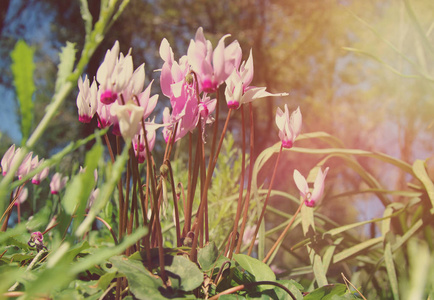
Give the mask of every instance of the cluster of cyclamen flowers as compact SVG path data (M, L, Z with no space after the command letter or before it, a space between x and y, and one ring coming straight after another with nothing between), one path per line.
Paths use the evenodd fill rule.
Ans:
M33 156L33 151L27 154L15 173L15 176L20 180L25 176L40 166L44 161L44 159L39 160L39 155ZM18 155L22 149L17 147L13 144L6 152L2 158L1 163L2 175L5 176L13 167L17 162ZM54 174L50 183L51 194L56 194L66 185L67 177L62 177L60 173ZM41 171L34 175L31 181L34 185L39 185L44 179L48 177L49 173L49 167L44 167ZM13 194L16 199L16 203L17 205L25 201L28 195L27 187L20 189L16 189Z
M164 63L160 71L160 85L162 93L170 99L171 109L167 106L163 111L163 124L157 124L153 121L145 122L157 105L158 95L150 96L152 81L143 92L145 81L144 63L133 72L131 49L126 56L119 52L119 43L116 41L112 49L107 51L104 60L97 71L96 78L91 85L86 75L84 81L80 78L78 84L80 90L77 99L79 121L87 123L97 114L99 128L112 127L112 134L121 135L127 140L131 139L139 163L143 163L146 158L144 135L145 128L150 151L155 144L156 128L163 127L164 140L168 143L172 135L175 142L200 125L203 136L206 125L213 122L212 114L217 104L217 98L211 98L222 84L226 84L225 91L225 98L229 109L238 109L241 105L263 97L289 95L285 93L270 94L265 87L250 86L254 73L252 50L247 60L242 62L242 49L236 40L225 47L225 39L231 35L222 36L214 50L210 41L205 38L202 27L196 31L195 39L191 40L186 54L176 61L168 40L162 39L159 52ZM276 116L276 123L279 129L279 135L283 148L291 148L301 130L302 116L299 108L290 115L286 104L283 112L279 107ZM311 206L322 194L326 171L318 174L313 193L308 192L306 180L296 171L294 178L307 205Z
M145 137L151 152L154 147L157 129L164 126L162 134L167 143L173 135L175 142L199 126L204 139L205 124L213 123L212 113L217 105L217 99L210 97L217 93L220 86L225 84L225 98L229 109L238 109L241 105L263 97L289 95L285 93L274 94L267 92L265 87L250 86L254 73L252 50L247 60L242 62L242 50L237 40L225 46L226 35L219 40L217 47L213 49L211 42L205 39L202 28L198 28L194 39L190 43L187 53L177 61L168 41L164 38L158 50L164 63L160 71L160 85L162 93L170 99L171 109L166 107L163 112L163 124L157 124L152 120L144 121L151 115L158 101L158 95L150 95L153 80L145 89L145 78L144 63L134 71L131 50L125 55L121 54L117 40L112 49L108 50L102 63L98 69L95 80L91 84L87 76L78 80L79 93L77 99L79 122L89 123L95 115L100 128L112 127L112 134L122 135L125 140L131 140L139 164L146 160ZM301 133L302 117L299 107L291 115L286 104L285 110L277 109L276 122L283 148L291 148L296 138ZM313 206L323 193L325 179L328 169L323 173L320 169L311 194L304 177L295 169L294 179L307 206ZM29 153L19 167L16 176L20 179L41 164L43 160L39 161L38 156L32 157L32 153ZM5 175L14 163L14 158L20 149L12 145L1 161L3 175ZM50 184L52 194L56 194L65 186L67 178L56 172ZM48 176L49 169L45 168L33 177L32 183L38 184Z
M89 79L85 77L84 81L80 78L78 84L80 92L77 98L77 104L80 122L88 123L97 114L99 127L104 128L112 125L112 134L121 135L126 139L132 139L139 162L143 162L145 158L144 139L143 127L146 129L151 150L155 141L155 130L159 127L164 127L163 132L164 139L168 142L172 133L176 129L174 136L176 141L195 129L201 120L202 132L205 125L213 121L211 114L215 109L217 100L211 97L222 84L226 83L225 96L229 108L236 109L242 104L267 96L282 96L286 93L273 94L266 92L264 88L250 86L253 76L253 59L251 51L247 61L241 63L242 51L237 40L225 47L225 40L229 35L222 37L214 50L210 41L205 39L202 28L198 28L195 39L191 41L186 54L176 61L168 40L164 39L160 47L160 55L164 62L161 69L160 82L162 93L169 98L172 110L166 108L163 112L163 124L159 125L152 121L144 122L151 114L157 103L158 95L150 96L151 82L147 88L142 92L144 86L145 76L143 64L133 71L131 51L125 56L119 52L119 42L115 43L112 49L108 50L102 63L97 72L95 81L90 85Z
M44 159L39 160L38 156L33 156L33 152L29 152L26 156L18 168L14 175L20 180L40 166L44 163ZM7 175L17 162L18 153L23 150L18 147L17 149L14 143L6 152L2 158L1 163L1 171L3 176ZM65 187L68 180L68 177L56 172L52 177L50 183L50 190L51 194L56 195ZM18 188L13 192L13 196L16 200L14 205L18 205L24 202L28 196L28 192L27 188L23 186ZM49 176L49 167L45 167L33 176L31 182L35 185L41 185L39 184ZM98 194L99 189L95 189L92 193L89 199L90 204ZM95 169L95 184L97 181L98 175ZM84 168L80 167L80 173L84 172Z

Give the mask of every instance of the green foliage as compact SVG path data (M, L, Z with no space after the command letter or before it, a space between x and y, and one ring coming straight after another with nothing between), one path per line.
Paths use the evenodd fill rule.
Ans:
M275 281L276 277L273 271L264 263L256 259L246 255L242 254L234 254L233 258L245 271L249 273L253 276L255 281Z
M326 285L309 293L308 295L303 298L306 300L315 300L319 299L323 300L354 299L359 299L359 298L351 294L347 294L347 287L343 284L335 284L331 285Z
M159 288L162 288L162 283L159 279L155 278L146 270L141 262L133 260L129 260L124 257L112 257L110 260L117 269L124 274L125 274L129 282L131 290L135 296L139 299L147 299L147 297L151 297L156 300L160 299L164 299L166 298L159 293Z
M170 264L165 269L168 273L172 284L172 288L176 290L181 290L187 292L192 291L197 288L202 284L203 280L203 274L201 270L197 267L195 263L191 262L188 258L180 256L174 256Z
M70 76L73 70L75 60L70 58L75 58L76 49L75 48L75 44L68 42L67 42L66 46L62 48L62 52L59 55L60 62L58 66L58 71L55 86L55 93L59 93L60 89L64 86L68 79L68 76Z
M21 40L16 43L14 50L11 52L11 57L13 62L11 67L14 77L14 83L20 109L22 138L22 145L26 142L30 134L33 118L33 102L32 97L35 90L33 75L34 75L35 65L33 61L34 53L34 49L27 45L25 41Z
M210 243L198 251L198 263L199 263L202 270L207 271L215 267L215 263L218 258L218 250L214 242L210 242Z

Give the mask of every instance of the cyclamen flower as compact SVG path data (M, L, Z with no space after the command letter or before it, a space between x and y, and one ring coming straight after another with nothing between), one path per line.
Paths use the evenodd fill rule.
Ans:
M111 106L113 105L99 105L97 111L99 117L98 120L98 127L102 129L102 128L106 128L117 122L117 121L116 117L112 116L110 112Z
M49 172L49 167L47 167L43 169L32 178L32 183L36 185L39 185L41 181L45 179L48 176ZM39 166L43 163L44 159L42 159L34 165L33 168L35 168Z
M89 123L93 117L98 108L97 93L97 88L95 80L89 88L89 80L86 74L84 82L80 76L78 81L79 93L76 102L78 110L79 117L79 121L83 123Z
M172 115L170 115L169 108L164 109L163 114L163 123L167 124L163 130L163 135L166 142L169 142L173 130L177 129L175 136L175 142L185 136L188 132L192 132L198 125L199 120L202 119L202 129L201 127L203 141L205 137L205 125L211 123L215 120L211 115L215 108L217 102L216 99L211 99L205 94L200 102L198 104L196 100L192 99L187 102L182 112L175 116L172 110Z
M285 103L285 109L284 113L280 108L277 109L276 116L276 123L279 129L279 137L282 142L282 146L285 148L291 148L297 136L300 134L302 122L302 117L299 106L289 117L289 111L287 106Z
M25 187L20 190L20 188L16 188L14 191L14 198L18 198L17 199L14 204L16 206L20 205L21 204L27 199L28 195L28 189Z
M32 232L31 235L29 242L28 240L28 244L31 248L35 248L36 246L37 251L40 251L46 248L43 243L43 235L41 232L37 231L38 232Z
M144 109L143 119L147 119L148 118L155 108L157 104L159 96L158 94L151 96L150 95L151 90L153 82L153 80L152 80L144 91L138 94L137 97L138 100L141 108L142 106Z
M133 143L133 148L136 156L138 160L138 163L143 163L146 159L146 148L145 139L144 141L145 136L143 131L141 128L140 133L140 135L135 135L135 136L132 141ZM146 136L148 143L149 151L152 151L155 145L156 137L156 130L160 125L154 126L152 121L152 123L146 123L145 127L147 132Z
M119 55L119 43L117 40L111 50L107 50L103 63L100 66L97 71L96 78L99 84L100 84L98 93L101 103L106 104L111 104L118 99L118 95L128 84L133 73L133 64L130 52L125 56L121 53Z
M130 102L124 105L119 105L115 102L111 107L110 112L118 118L120 131L122 135L125 140L130 140L139 132L140 128L140 123L142 120L144 113L144 108L136 105Z
M17 171L17 175L19 180L20 180L32 170L32 166L34 166L38 161L38 157L32 158L33 152L29 152L25 157L23 161L19 167Z
M189 132L195 129L201 117L204 120L203 125L214 121L210 114L214 111L216 103L215 99L212 100L204 93L201 100L198 104L199 95L196 86L198 83L200 91L200 83L195 82L199 76L196 72L196 77L192 74L190 58L184 55L177 63L174 59L173 52L167 40L163 39L160 48L160 55L164 61L160 77L160 83L163 94L170 98L172 109L171 114L169 108L164 109L163 114L163 123L167 125L163 130L163 136L168 143L172 131L176 128L175 141L179 140ZM200 34L201 28L196 36L198 49L204 45L200 41L204 42L203 34ZM202 134L204 137L204 125L202 128ZM211 47L209 41L204 43ZM202 57L203 53L197 54Z
M240 67L239 70L235 69L226 80L225 96L227 103L228 107L234 109L238 109L242 104L251 102L256 99L267 97L286 96L289 94L287 93L279 93L273 94L266 91L266 87L261 87L249 86L253 78L254 72L252 50L250 53L248 60L243 62Z
M305 206L312 207L319 201L323 194L324 190L324 184L325 178L328 172L329 168L327 167L323 173L321 169L319 169L315 180L314 185L312 192L310 192L306 179L302 176L298 170L294 170L293 177L297 187L299 190L301 196L305 202Z
M100 191L99 188L97 188L93 190L88 199L87 205L86 206L86 210L89 210L93 204L95 200L98 196Z
M32 152L28 153L19 167L15 175L21 180L23 177L33 170L38 167L43 163L44 159L41 159L39 162L38 156L32 157ZM21 151L21 148L15 148L14 143L6 152L3 157L1 161L2 173L4 177L7 173L15 163L18 156L17 154ZM49 170L47 166L32 178L32 183L37 185L48 176Z
M191 40L187 53L189 63L192 69L197 75L199 83L199 91L203 91L207 93L215 92L220 85L227 79L234 69L237 69L241 61L242 51L238 41L234 41L229 45L225 47L225 39L231 35L224 35L219 41L217 47L213 50L211 42L205 39L201 26L196 33L195 40Z
M68 177L61 177L63 176L59 173L55 173L52 178L51 182L50 183L51 194L58 194L60 190L64 188L68 180Z
M1 161L1 165L2 171L3 176L6 176L7 173L13 164L15 155L19 152L20 148L15 149L15 144L14 144L10 146L10 147L6 152L3 157Z
M172 108L172 120L176 119L177 120L183 116L187 105L191 101L197 101L197 92L195 86L195 80L191 73L190 65L186 56L181 57L179 62L174 61L173 52L167 40L164 38L160 46L160 55L164 61L165 61L161 70L160 81L161 90L165 96L169 97Z

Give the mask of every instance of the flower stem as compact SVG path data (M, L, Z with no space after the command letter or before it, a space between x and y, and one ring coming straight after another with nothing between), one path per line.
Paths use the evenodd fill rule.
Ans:
M271 192L272 187L274 182L275 176L277 172L277 169L282 151L283 147L282 145L281 145L275 165L274 170L272 176L267 194L261 214L259 220L258 220L254 235L253 234L252 240L250 246L248 250L248 255L251 255L256 238L257 235L259 230L260 225L265 214L266 209Z
M243 204L244 177L245 175L245 154L246 150L245 135L245 129L244 112L244 108L242 105L241 110L242 135L242 155L241 170L239 188L239 194L235 219L230 243L230 249L228 255L229 260L232 258L232 254L235 248L237 239L237 233L238 225L242 210ZM238 236L238 240L239 239L243 237Z
M221 136L215 155L213 159L210 158L210 162L203 190L203 197L206 197L207 193L211 180L214 169L217 162L218 157L223 141L225 133L227 129L232 109L229 109L227 117ZM197 249L199 229L203 223L203 211L204 205L199 205L199 208L196 216L197 220L197 228L196 226L191 250L190 255L190 260L194 262L197 260ZM201 204L202 204L203 200L201 198Z
M178 202L173 175L171 164L169 160L166 160L164 163L168 166L170 179L174 203L175 217L176 236L177 242L177 247L181 247L180 232L179 213Z
M250 197L252 178L253 169L254 145L254 138L253 107L251 102L249 103L250 121L250 144L249 167L249 173L248 184L244 204L244 210L242 223L239 236L237 247L234 253L239 253L242 244L242 240L244 233L245 228L248 217L248 210L250 202Z
M282 242L286 235L288 231L294 222L296 217L299 213L304 203L302 200L297 210L284 230L276 241L273 246L269 251L265 258L263 260L264 263L268 263L267 262L280 243Z

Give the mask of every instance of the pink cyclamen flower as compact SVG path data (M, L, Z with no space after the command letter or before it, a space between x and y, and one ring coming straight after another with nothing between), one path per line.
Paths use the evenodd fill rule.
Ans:
M87 210L90 209L93 204L95 200L98 196L100 191L99 188L97 188L93 190L88 199L87 205L86 208Z
M226 80L225 96L227 103L228 107L234 109L238 109L242 104L251 102L254 100L261 98L268 97L287 96L289 93L277 93L273 94L266 91L266 87L260 87L250 86L251 80L252 82L254 72L252 50L250 53L248 60L243 62L240 67L239 70L235 69Z
M225 39L230 36L229 34L222 37L219 41L217 47L213 50L211 42L205 39L201 26L196 33L195 40L191 40L187 53L189 63L198 77L199 85L199 90L208 93L215 92L220 85L227 79L234 69L237 69L241 61L242 51L238 41L234 41L229 45L225 47Z
M305 206L312 207L319 201L323 194L324 190L324 184L325 178L328 172L329 168L327 167L323 173L321 169L319 169L315 180L314 185L312 192L309 189L306 179L301 175L299 171L295 169L293 175L294 180L299 191L301 196L305 202Z
M136 134L132 141L135 154L138 160L138 163L143 163L146 159L147 155L146 154L146 143L144 139L145 137L143 130L142 128L137 136ZM156 124L153 122L146 122L145 126L146 132L146 136L150 153L153 149L155 145L156 137L156 129L163 125Z
M285 103L285 109L284 113L280 108L277 109L275 121L279 129L279 137L282 142L282 146L285 148L291 148L297 136L300 134L302 122L302 117L299 106L290 116L289 111L287 106Z
M32 183L36 185L39 185L41 181L45 179L48 176L49 172L49 167L47 167L43 169L32 178ZM44 161L44 159L41 159L40 161L36 163L33 167L33 169L40 166Z
M16 154L19 150L20 148L15 149L15 144L14 144L10 146L10 147L6 152L3 157L1 161L2 175L5 176L13 164L14 158Z
M140 129L140 125L144 114L145 109L134 104L130 102L124 105L118 105L116 102L112 105L110 110L111 114L116 116L118 120L119 124L120 131L122 136L125 140L131 140L135 135L139 133Z
M150 97L151 87L152 89L153 79L142 93L137 94L137 98L141 108L142 106L144 109L143 119L147 119L151 113L152 113L156 106L158 101L159 96L160 95L156 94Z
M37 231L38 232L32 232L30 238L29 242L28 240L28 245L32 248L36 248L38 252L46 248L43 243L43 235L41 232Z
M51 194L58 194L61 189L64 188L68 180L68 177L61 177L63 176L59 173L55 173L52 178L51 182L50 183Z
M169 108L165 108L163 112L163 123L166 124L163 130L163 135L166 142L169 142L173 130L177 129L175 135L175 142L182 138L189 132L191 132L198 126L199 120L202 120L201 126L202 137L205 143L205 125L211 123L215 120L211 114L215 109L217 103L216 99L211 99L205 93L200 102L192 98L185 103L185 106L181 112L175 115L175 107L170 115Z
M14 191L14 198L16 198L17 199L14 204L16 206L20 205L21 204L27 199L28 195L28 189L25 187L21 189L20 188L16 188Z
M32 166L34 166L38 161L38 157L32 158L33 154L33 152L29 152L25 157L18 169L16 175L17 175L19 180L20 180L32 170Z
M97 88L95 79L89 88L89 80L86 74L84 81L81 77L78 80L79 93L77 97L76 103L78 110L79 117L79 121L83 123L89 123L93 117L98 108L97 93Z
M101 103L106 104L111 104L118 99L118 95L128 84L133 74L133 64L130 52L125 56L121 53L119 55L119 43L117 40L111 50L107 50L103 63L100 66L97 71L96 78L100 85L99 88L98 93Z
M42 243L43 241L43 236L41 232L37 231L38 232L32 232L31 235L31 239L33 242L38 241L36 242Z

